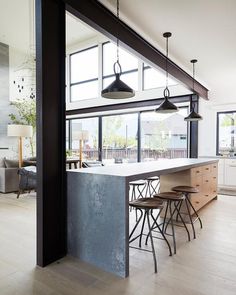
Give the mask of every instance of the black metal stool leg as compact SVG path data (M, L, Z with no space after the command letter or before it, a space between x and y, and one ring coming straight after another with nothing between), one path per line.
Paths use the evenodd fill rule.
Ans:
M142 226L140 234L139 242L139 246L141 249L141 244L143 233L145 222L146 216L147 214L146 209L144 214Z
M157 222L157 218L160 216L158 215L156 219L154 217L152 213L151 212L151 216L154 222L153 226L152 227L153 230L154 224L155 224L161 234L163 238L166 242L169 249L170 256L172 256L172 252L171 247L168 240L167 239L165 235L162 231L158 223ZM148 236L147 237L148 239Z
M149 210L146 210L145 213L147 216L148 227L150 235L151 244L153 256L154 262L154 270L156 274L157 272L157 264L155 251L154 246L152 234L152 229L150 223Z
M139 218L134 227L129 236L129 242L132 242L132 240L130 240L137 227L141 220L143 216L143 214L142 210L138 209L135 210L139 210L141 214Z
M178 205L179 205L178 211L180 212L183 202L183 200L181 200ZM176 222L178 222L178 213L176 216Z
M159 192L159 188L157 192L157 188L158 188L160 184L160 180L156 180L157 182L156 186L154 187L152 182L151 181L151 186L153 190L153 193L158 193Z
M199 220L200 225L201 229L203 227L202 224L201 218L199 216L197 212L189 199L189 197L187 193L186 195L186 199L189 204L193 210L195 215L196 215L198 220Z
M177 212L176 216L178 216L178 212L176 206L175 206L174 211L172 212L172 215L174 217L175 213ZM167 230L167 228L170 222L170 218L168 220L165 227L165 232ZM170 204L171 205L171 203ZM179 202L178 202L179 203ZM179 205L179 204L178 204Z
M165 211L164 217L163 221L162 228L163 233L166 233L165 228L166 219L168 210L169 202L170 201L167 201Z
M177 212L177 216L179 216L186 230L188 237L188 241L192 240L190 238L190 234L185 222L180 213L179 209L178 205L179 207L179 204L176 205L174 201L174 205L175 207ZM181 202L182 204L182 201ZM181 209L181 206L180 207Z
M145 193L145 197L149 196L148 195L149 185L149 181L147 180L146 190Z
M196 239L196 236L194 224L192 218L190 211L189 206L187 199L188 198L185 198L185 202L189 217L192 228L193 234L194 239Z
M169 206L170 220L172 232L173 242L174 250L174 254L176 254L176 245L175 232L173 220L173 215L171 205L170 203Z

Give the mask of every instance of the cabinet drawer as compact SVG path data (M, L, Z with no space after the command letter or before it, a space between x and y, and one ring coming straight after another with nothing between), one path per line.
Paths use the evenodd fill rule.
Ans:
M217 176L218 174L218 164L212 164L211 167L211 172L212 176Z
M226 165L225 166L225 185L234 186L236 186L236 160L225 160Z
M195 194L191 196L191 200L190 198L192 204L196 211L197 210L198 210L202 207L209 201L208 197L205 196L201 194ZM192 209L191 212L192 213L193 213Z
M193 178L191 178L191 186L196 187L200 192L202 188L202 176L198 176L200 175L197 176Z
M202 167L195 167L197 168L192 168L191 171L191 177L195 178L196 177L200 176L202 172Z
M204 165L206 166L202 166L202 174L208 174L212 172L212 165Z

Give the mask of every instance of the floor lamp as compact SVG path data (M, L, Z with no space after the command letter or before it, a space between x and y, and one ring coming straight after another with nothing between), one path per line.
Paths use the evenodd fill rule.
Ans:
M81 130L78 135L79 141L79 149L80 165L79 163L80 168L82 168L83 148L83 142L89 140L89 132L86 130Z
M8 126L8 136L17 137L19 138L19 145L18 149L19 161L19 167L22 167L23 160L22 151L23 151L22 146L22 139L25 137L32 137L33 133L33 129L32 126L28 125L24 125L13 124L9 125Z

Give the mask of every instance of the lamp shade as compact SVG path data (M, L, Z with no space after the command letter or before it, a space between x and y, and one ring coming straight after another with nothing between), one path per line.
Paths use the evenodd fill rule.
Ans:
M21 137L32 137L33 133L33 129L32 126L28 125L12 124L10 125L8 125L8 136Z
M193 110L192 110L190 114L186 117L183 119L188 122L195 121L199 121L203 119L202 116L197 113Z
M78 139L81 140L85 141L89 140L89 132L86 130L82 130L78 132Z
M157 113L162 113L164 114L177 112L179 111L178 107L169 101L167 97L165 99L155 111Z
M120 74L116 74L115 76L115 80L107 87L103 90L102 91L102 97L110 99L124 99L133 97L135 94L134 90L127 85L121 80L120 79Z

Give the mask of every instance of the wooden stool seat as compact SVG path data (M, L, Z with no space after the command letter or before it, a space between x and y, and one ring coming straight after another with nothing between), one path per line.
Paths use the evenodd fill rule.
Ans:
M179 201L183 200L185 197L183 194L177 192L161 192L163 193L156 194L152 197L162 199L164 200Z
M163 206L163 201L157 199L151 198L139 198L139 199L129 202L129 205L136 208L145 209L163 209L164 205Z
M146 183L146 181L144 180L138 180L136 181L131 181L129 184L133 186L138 186L147 184Z
M198 193L199 191L196 187L188 186L175 186L177 187L173 187L172 190L176 192L189 193Z
M157 176L151 176L153 177L148 177L147 180L152 181L159 180L159 177Z

